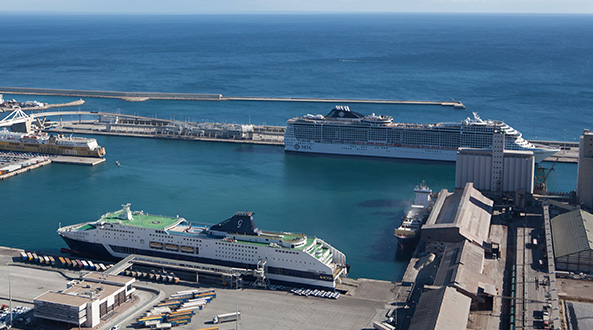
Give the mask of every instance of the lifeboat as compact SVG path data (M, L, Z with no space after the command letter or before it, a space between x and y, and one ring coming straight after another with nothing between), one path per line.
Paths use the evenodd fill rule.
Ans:
M181 246L181 251L184 252L188 253L192 253L194 252L194 248L190 246Z
M150 242L149 246L152 248L161 249L163 248L163 244L159 242Z
M174 244L166 244L165 247L166 250L177 251L178 251L178 246Z

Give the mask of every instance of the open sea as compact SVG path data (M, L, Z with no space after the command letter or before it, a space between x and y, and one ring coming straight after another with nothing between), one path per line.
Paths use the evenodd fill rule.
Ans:
M460 121L475 112L485 119L502 119L529 139L576 141L585 128L593 129L593 15L390 14L280 15L32 15L0 13L0 82L1 86L46 88L157 92L218 93L229 96L296 97L430 100L460 99L468 108L454 111L451 107L351 104L353 111L393 115L397 121L412 122ZM93 220L129 201L133 209L155 214L179 215L193 221L215 223L231 216L237 210L253 210L257 226L264 229L301 232L322 238L346 254L352 276L398 281L408 261L399 252L393 232L414 198L413 187L423 180L435 191L454 188L454 164L335 156L287 154L279 147L96 136L107 151L107 163L94 167L53 164L0 182L0 245L54 252L65 246L55 231L61 225ZM131 102L115 99L90 98L79 108L188 120L283 125L289 117L306 114L327 114L334 104L312 103L155 101ZM549 185L556 191L572 191L576 185L576 164L557 164ZM4 95L4 99L33 100L55 103L75 100L63 97Z

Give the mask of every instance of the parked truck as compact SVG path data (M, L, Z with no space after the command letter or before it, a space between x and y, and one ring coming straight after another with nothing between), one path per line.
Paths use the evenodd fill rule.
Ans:
M213 319L213 323L215 324L232 321L240 320L240 312L232 312L234 313L229 313L216 315Z

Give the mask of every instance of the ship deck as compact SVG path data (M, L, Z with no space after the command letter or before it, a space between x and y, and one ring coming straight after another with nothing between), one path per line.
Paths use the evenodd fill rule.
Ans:
M109 223L119 223L121 220L121 224L131 226L141 227L155 229L163 230L183 220L182 218L175 218L163 216L156 215L140 214L133 214L133 220L122 220L117 217L124 211L122 210L116 212L107 214L102 217L100 221L103 221Z

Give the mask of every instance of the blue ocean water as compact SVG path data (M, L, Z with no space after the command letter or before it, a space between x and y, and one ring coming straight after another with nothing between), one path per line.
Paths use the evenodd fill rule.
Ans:
M444 100L455 97L467 106L466 111L436 106L350 105L355 111L393 115L397 121L412 122L459 121L477 111L483 118L502 119L529 138L576 141L584 128L593 126L591 82L593 78L593 15L362 14L356 15L16 15L0 14L0 64L0 85L25 87L204 93L247 96ZM55 233L58 223L68 224L92 220L126 202L151 213L179 215L195 221L218 222L240 209L254 211L260 228L302 232L321 237L346 253L353 275L394 281L400 277L406 262L396 257L397 243L392 233L413 198L412 187L423 179L435 190L454 188L454 165L437 163L286 154L277 147L106 137L97 138L107 149L107 163L91 168L54 164L0 183L2 211L0 245L55 251L64 245ZM289 117L310 113L327 113L333 105L320 103L151 101L141 102L91 98L80 108L198 121L212 121L283 125ZM569 191L575 188L576 165L558 164L553 177L555 190ZM4 95L8 98L54 102L72 101L64 97Z

